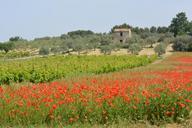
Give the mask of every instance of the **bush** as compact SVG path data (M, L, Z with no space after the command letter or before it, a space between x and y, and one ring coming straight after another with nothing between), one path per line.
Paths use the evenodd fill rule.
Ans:
M173 49L176 51L192 51L192 37L190 36L184 36L176 38L173 42Z
M166 34L162 34L158 40L158 42L163 42L167 40L168 39L172 39L174 37L172 33L164 33Z
M5 56L5 52L1 51L0 52L0 58L1 58Z
M16 58L29 57L31 55L30 52L26 51L12 51L8 52L5 56L7 58L11 58L9 59Z
M49 53L49 48L47 47L41 47L39 51L39 54L42 55L48 55Z

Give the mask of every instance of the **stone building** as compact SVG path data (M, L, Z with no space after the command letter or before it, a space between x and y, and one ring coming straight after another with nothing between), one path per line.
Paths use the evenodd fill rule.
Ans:
M114 29L113 33L113 37L114 41L122 43L126 43L125 42L129 37L130 39L132 35L131 34L131 29L124 28L120 28L118 29Z

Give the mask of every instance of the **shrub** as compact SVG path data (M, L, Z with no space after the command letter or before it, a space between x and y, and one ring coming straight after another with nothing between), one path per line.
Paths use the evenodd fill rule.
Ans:
M166 34L162 34L158 40L158 42L163 42L167 40L168 39L172 39L174 37L172 33L164 33Z
M188 36L184 36L176 38L173 42L173 49L176 51L192 51L192 37Z
M39 54L42 55L48 55L49 53L49 48L47 47L41 47L39 51Z
M5 57L8 58L12 59L13 58L19 58L24 57L28 57L32 54L30 52L26 51L11 51L7 53L6 53Z
M57 54L61 52L59 51L61 51L59 47L52 47L51 50L52 53Z

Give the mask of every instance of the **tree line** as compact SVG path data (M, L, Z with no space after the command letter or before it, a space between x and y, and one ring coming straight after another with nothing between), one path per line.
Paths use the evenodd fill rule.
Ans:
M191 43L192 27L192 21L189 21L185 13L181 12L176 15L172 20L170 25L166 27L167 26L161 26L157 27L153 26L149 28L148 27L144 28L139 27L135 27L125 23L121 25L115 25L109 33L95 33L90 30L80 30L68 32L67 34L63 34L57 37L47 37L37 38L31 41L26 40L18 36L10 38L8 42L0 43L0 50L6 53L14 49L32 49L34 48L39 49L39 54L45 55L50 53L57 54L63 54L70 53L74 51L79 54L86 53L92 50L100 49L101 52L105 54L110 54L114 50L116 51L122 48L126 49L130 52L137 55L139 51L146 47L150 47L152 48L154 44L158 42L159 46L154 50L158 51L158 54L164 54L166 46L170 43L174 43L173 48L177 51L191 51L192 41ZM112 37L113 30L117 28L131 28L133 35L133 37L129 39L124 43L115 42Z

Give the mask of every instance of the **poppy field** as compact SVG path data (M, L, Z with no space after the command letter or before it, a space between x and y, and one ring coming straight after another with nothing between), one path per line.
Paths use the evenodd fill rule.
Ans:
M179 122L186 119L191 115L192 105L192 55L189 53L176 53L157 64L152 64L147 66L134 69L128 69L121 71L112 73L89 76L83 76L77 79L64 80L47 83L39 83L34 85L16 86L4 86L0 87L0 124L3 126L10 125L8 126L22 125L22 126L47 124L53 126L57 125L66 126L76 124L76 123L83 124L87 123L92 125L97 124L106 124L117 123L121 120L135 122L144 120L157 125L163 122Z

